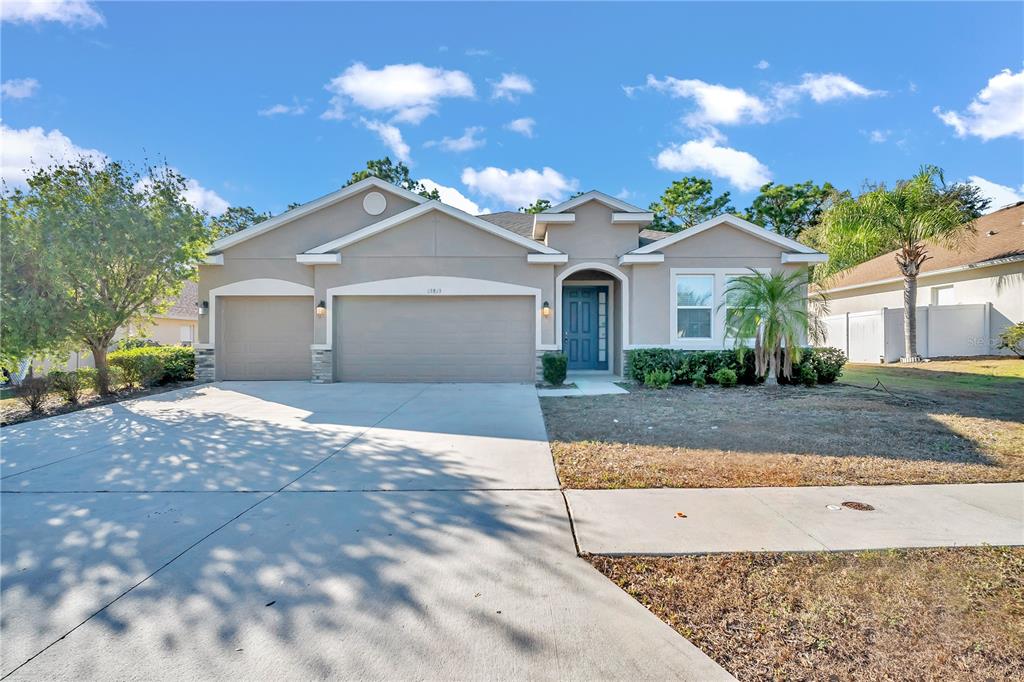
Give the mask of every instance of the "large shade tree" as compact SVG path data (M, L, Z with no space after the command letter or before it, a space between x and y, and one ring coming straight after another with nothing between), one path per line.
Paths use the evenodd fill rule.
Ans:
M796 183L791 185L771 183L764 184L746 212L747 219L788 238L798 239L805 230L818 222L827 205L836 195L836 189L828 182L819 186L809 180L802 183Z
M388 156L381 159L367 161L366 168L353 172L345 186L352 185L369 177L373 176L402 188L419 194L427 199L440 200L440 195L437 189L429 189L418 180L411 177L411 172L407 165L402 162L394 163Z
M676 232L692 227L723 213L736 212L730 202L730 193L726 192L716 196L713 189L713 183L709 179L690 176L674 181L662 194L658 201L652 203L649 208L655 215L655 219L651 225L652 228L670 232Z
M4 357L29 355L67 344L89 348L95 360L100 393L109 392L107 351L118 329L134 319L145 319L161 312L178 293L204 256L212 235L203 215L185 200L186 179L167 166L138 174L115 162L101 164L84 159L38 169L27 179L28 190L4 191L3 285L5 306L3 349ZM10 317L5 303L15 302Z
M899 181L891 189L883 184L870 187L857 197L838 201L825 212L816 231L816 239L828 252L830 258L822 273L827 276L893 250L894 259L904 280L904 359L917 360L916 330L917 279L923 264L930 258L929 249L936 244L955 249L960 248L975 235L974 219L987 207L987 203L978 193L963 185L947 185L940 168L924 165L913 178Z
M792 362L800 360L802 342L809 337L814 341L822 336L821 317L826 311L826 303L819 294L809 295L809 279L806 271L778 271L764 272L751 270L751 274L733 278L727 285L723 302L718 308L725 308L727 335L743 350L752 341L757 376L764 377L767 385L777 385L779 377L792 378Z

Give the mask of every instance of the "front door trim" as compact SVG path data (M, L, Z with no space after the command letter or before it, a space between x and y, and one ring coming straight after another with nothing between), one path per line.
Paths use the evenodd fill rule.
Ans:
M607 309L605 326L606 336L606 357L603 363L598 360L598 365L604 364L604 367L597 367L596 371L611 371L614 366L613 358L614 352L614 301L615 297L614 280L571 280L563 285L560 304L559 327L563 328L562 320L567 312L565 301L565 289L577 287L596 288L605 290ZM564 346L563 337L559 336L560 351L567 354L567 350ZM598 329L598 342L600 338L600 329Z

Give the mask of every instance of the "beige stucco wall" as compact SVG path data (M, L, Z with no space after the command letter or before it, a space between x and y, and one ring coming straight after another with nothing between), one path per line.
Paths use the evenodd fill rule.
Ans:
M574 260L605 259L614 259L639 247L639 226L635 224L612 224L613 209L597 201L589 201L573 209L575 216L575 222L570 224L551 224L547 226L546 244L567 254Z

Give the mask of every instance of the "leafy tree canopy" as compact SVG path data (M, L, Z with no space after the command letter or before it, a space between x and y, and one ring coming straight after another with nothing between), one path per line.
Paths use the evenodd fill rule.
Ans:
M440 200L440 195L437 189L428 190L420 181L412 178L408 166L402 162L394 163L388 156L381 159L367 161L366 168L353 172L345 186L352 185L369 177L373 176L402 188L419 194L427 199Z
M220 215L210 219L210 227L213 233L213 238L217 239L232 234L273 217L270 212L258 212L250 206L231 206Z
M3 270L4 313L2 351L5 356L24 356L68 344L89 347L96 361L101 392L107 392L107 350L117 330L133 319L146 319L161 311L173 299L204 257L212 236L204 216L184 199L186 179L169 167L149 168L141 175L115 162L103 165L86 159L37 169L28 180L28 191L4 191ZM6 304L11 298L16 304L10 309Z
M546 199L537 199L534 203L529 206L518 208L519 212L530 214L537 214L542 213L550 209L552 205L550 201Z
M805 182L790 185L771 183L762 186L758 195L746 212L745 218L787 238L798 239L803 231L819 222L822 213L836 193L835 188L827 182L820 186L809 180Z
M723 213L736 211L730 204L730 193L726 192L718 196L714 196L712 181L707 179L690 176L675 181L664 191L659 200L650 205L650 210L655 213L655 219L651 225L653 229L675 232L694 226Z

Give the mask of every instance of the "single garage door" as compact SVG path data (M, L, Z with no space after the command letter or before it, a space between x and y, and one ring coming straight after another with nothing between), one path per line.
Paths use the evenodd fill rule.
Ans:
M217 299L216 306L218 343L217 361L218 377L225 380L309 380L311 376L311 357L312 331L314 311L312 297L225 297Z
M336 378L343 381L448 382L533 382L535 378L535 298L519 296L408 297L341 297L336 300L334 316L336 347Z

